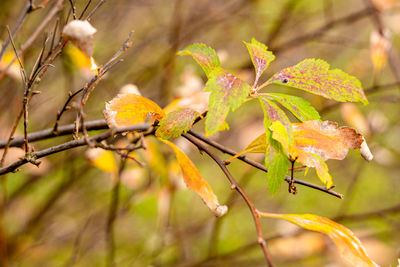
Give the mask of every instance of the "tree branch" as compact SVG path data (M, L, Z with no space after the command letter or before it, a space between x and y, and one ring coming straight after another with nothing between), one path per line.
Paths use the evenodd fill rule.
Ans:
M203 151L211 157L218 165L224 173L230 182L232 186L231 187L232 189L236 189L248 206L253 217L253 218L257 232L258 237L257 241L261 247L268 264L271 267L275 266L267 250L266 241L264 240L260 222L258 214L252 202L249 198L245 191L241 188L232 175L231 175L223 161L214 154L204 145L195 138L188 134L183 133L182 136L199 148L200 151Z

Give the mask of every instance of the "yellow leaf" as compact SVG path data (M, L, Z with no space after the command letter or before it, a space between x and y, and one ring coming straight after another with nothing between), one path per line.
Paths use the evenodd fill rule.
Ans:
M99 169L105 172L115 173L117 170L117 164L114 155L111 151L100 149L102 148L92 148L87 150L85 154L90 163Z
M111 128L128 126L148 121L153 124L155 120L161 120L165 116L165 112L154 102L146 98L136 94L121 94L116 97L110 101L106 103L106 108L103 112L108 125Z
M171 147L175 153L183 174L184 181L187 187L192 190L196 192L215 215L215 216L219 217L223 215L227 212L227 207L219 204L217 197L208 183L203 179L198 170L193 163L186 154L182 151L174 144L166 140L160 139L163 142Z
M335 222L327 218L311 214L276 214L259 212L259 215L264 217L284 219L305 229L322 233L327 235L332 239L339 251L342 257L353 266L359 267L378 266L373 260L368 257L365 249L358 238L354 235L352 231L342 225Z
M243 150L231 158L226 161L226 162L230 162L240 156L247 153L265 153L265 152L267 148L266 140L266 136L265 133L263 133L254 140Z

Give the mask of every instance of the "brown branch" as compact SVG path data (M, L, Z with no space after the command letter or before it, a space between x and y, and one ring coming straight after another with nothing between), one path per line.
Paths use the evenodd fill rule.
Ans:
M77 147L82 146L88 145L88 144L84 137L80 139L74 140L55 146L36 152L32 152L32 159L34 160L66 150ZM146 131L150 129L151 125L145 123L143 124L139 124L126 127L118 128L114 130L110 130L103 133L90 138L88 138L89 142L99 142L108 138L114 135L114 134L133 131ZM9 165L0 169L0 175L16 171L18 167L19 167L27 163L29 159L25 158L16 161Z
M33 132L28 134L28 141L33 142L43 140L60 136L64 136L73 133L75 129L75 124L73 123L71 124L63 125L58 127L58 131L56 135L53 131L53 128L49 128L41 131ZM108 125L104 119L88 121L85 123L87 130L95 130L108 129ZM14 138L10 143L9 147L18 147L24 144L24 136L19 136ZM7 145L8 139L0 140L0 149L5 147ZM80 126L79 130L83 129Z
M261 247L268 265L271 267L275 266L267 250L266 241L264 240L261 226L258 214L252 202L249 198L245 191L241 188L232 175L231 175L223 161L209 150L208 148L191 135L183 133L182 136L199 148L200 151L203 151L211 157L218 165L224 173L230 182L232 186L231 187L232 189L236 189L248 206L253 217L258 237L257 241Z
M203 136L190 130L190 131L187 132L192 135L201 140L209 145L214 147L222 152L230 155L233 156L237 154L238 153L222 145ZM329 194L339 198L342 199L343 195L334 191L330 189L326 189L325 187L316 185L308 182L297 179L294 179L294 184L298 184L318 190ZM259 163L247 158L247 157L243 155L238 157L238 159L252 166L265 172L269 171L268 170L265 166ZM291 178L290 176L286 176L285 179L286 182L290 182Z

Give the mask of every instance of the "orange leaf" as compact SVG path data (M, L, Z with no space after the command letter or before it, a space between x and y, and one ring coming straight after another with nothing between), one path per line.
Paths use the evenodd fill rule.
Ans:
M209 184L203 179L198 170L193 163L186 154L182 151L174 144L166 140L160 139L163 142L168 145L173 149L175 153L183 174L184 181L187 187L197 193L216 216L219 217L223 215L227 212L227 207L219 204L217 197L212 190Z
M120 94L110 101L106 103L106 108L103 112L108 125L111 128L128 126L148 121L153 124L155 120L161 120L165 116L165 112L154 102L146 98L136 94Z
M328 121L320 122L316 120L312 121L308 121L301 123L293 123L294 145L297 149L308 153L312 153L320 156L323 160L332 159L343 160L347 154L349 149L356 149L361 148L361 146L365 141L362 135L358 133L352 128L346 126L338 128L337 123ZM372 160L372 155L365 155L362 156L368 160Z
M350 266L378 266L375 262L370 259L367 254L365 249L358 238L354 235L352 231L342 225L335 222L327 218L311 214L276 214L259 212L260 216L272 218L279 218L284 219L301 227L308 230L324 233L332 239L339 251L342 257L352 265Z

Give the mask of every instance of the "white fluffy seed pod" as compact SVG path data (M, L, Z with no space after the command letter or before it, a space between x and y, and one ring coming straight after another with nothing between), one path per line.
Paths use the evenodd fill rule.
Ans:
M73 20L66 25L63 30L62 34L63 38L71 41L88 56L91 57L93 50L93 36L97 30L87 21L77 20Z

